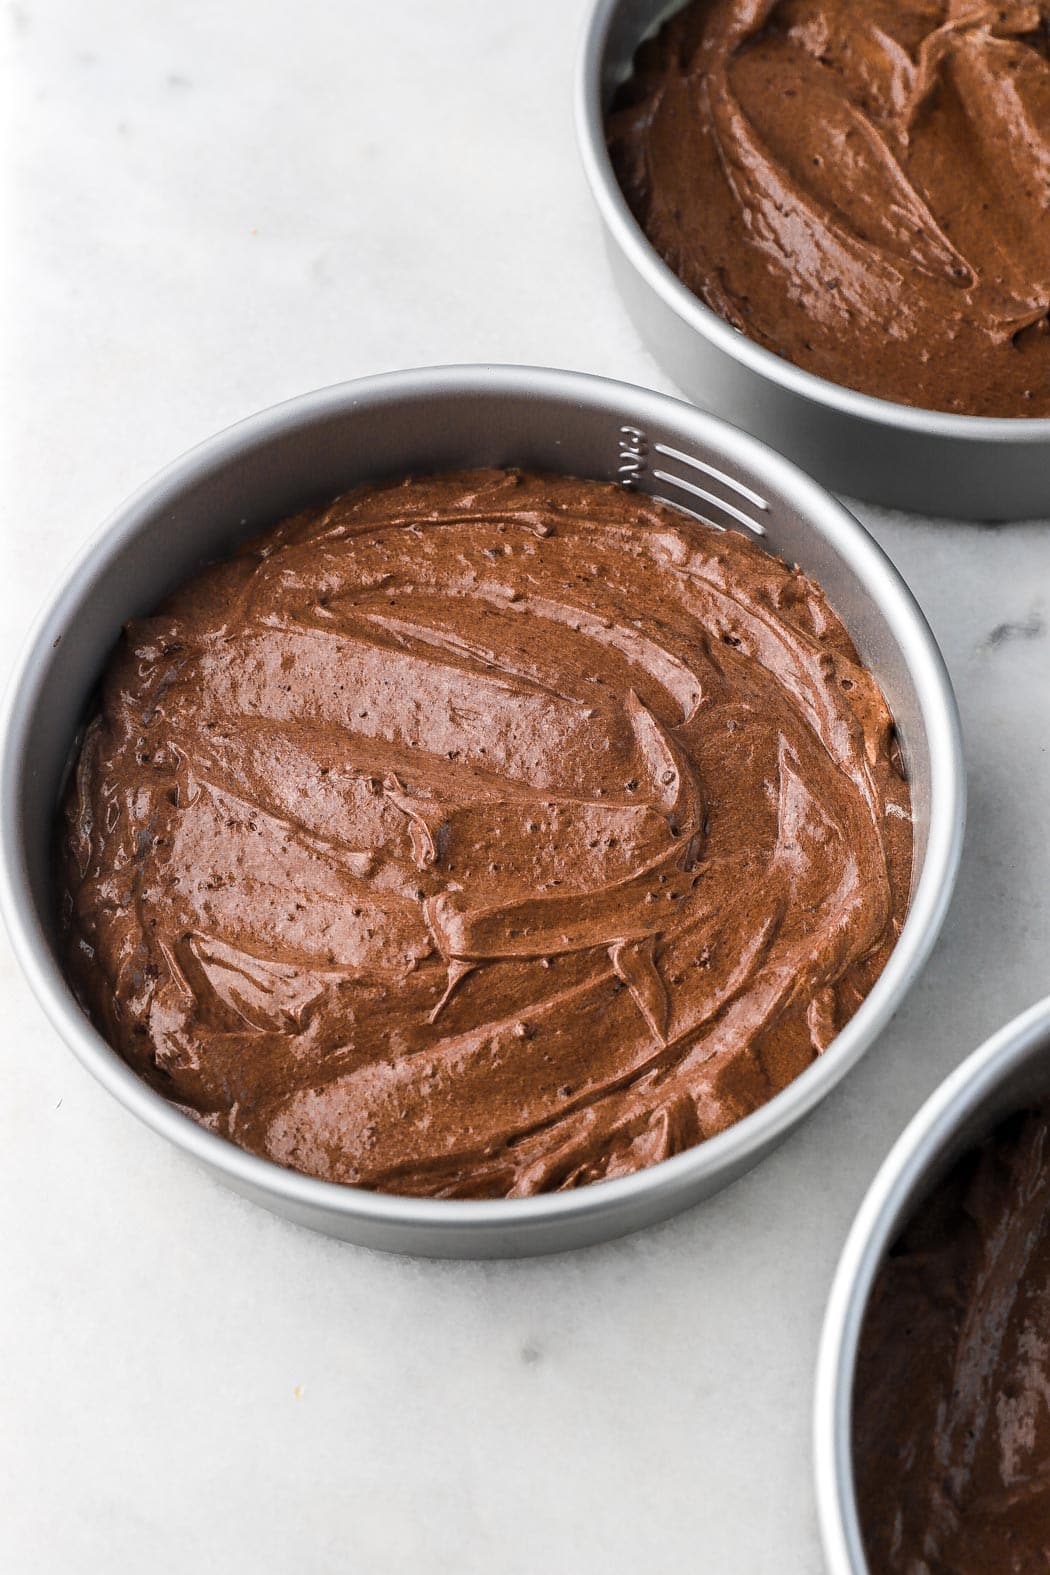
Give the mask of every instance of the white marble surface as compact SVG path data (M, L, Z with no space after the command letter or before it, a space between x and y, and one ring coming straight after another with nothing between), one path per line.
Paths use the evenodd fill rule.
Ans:
M981 1037L1050 988L1050 525L963 526L861 510L925 605L958 685L967 735L972 817L958 896L936 955L892 1029L809 1124L743 1184L667 1226L604 1248L544 1261L486 1265L399 1261L338 1245L279 1222L222 1190L137 1124L96 1087L51 1032L3 948L4 1047L0 1067L0 1567L14 1574L272 1572L635 1572L642 1569L810 1575L821 1568L810 1479L810 1388L824 1297L850 1217L892 1139L931 1088ZM22 0L0 7L4 249L3 457L0 653L6 666L56 570L127 491L188 445L245 413L311 387L394 366L486 358L582 367L665 388L613 295L574 146L569 86L584 0L400 0Z

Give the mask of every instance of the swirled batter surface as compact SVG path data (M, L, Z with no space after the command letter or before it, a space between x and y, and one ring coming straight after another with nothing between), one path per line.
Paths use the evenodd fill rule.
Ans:
M1050 1566L1050 1126L1045 1112L1025 1112L1010 1120L960 1162L908 1225L880 1272L865 1319L854 1396L854 1447L858 1502L872 1575L1031 1575Z
M754 546L610 484L492 470L370 486L290 521L185 585L154 617L129 625L113 659L68 792L60 838L69 973L96 1023L139 1073L211 1129L290 1168L375 1189L442 1196L502 1196L569 1187L635 1170L698 1142L762 1104L818 1056L879 975L901 923L911 874L909 801L884 700L817 586Z
M700 300L750 337L809 371L863 392L930 409L997 416L1050 416L1050 4L967 0L693 0L642 51L608 123L609 148L628 201L656 249Z

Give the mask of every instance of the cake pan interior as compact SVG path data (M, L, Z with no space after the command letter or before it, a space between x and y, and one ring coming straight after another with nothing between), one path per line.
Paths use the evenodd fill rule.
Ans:
M746 337L702 303L663 261L632 214L616 180L606 148L603 117L618 88L630 76L637 48L688 0L597 0L584 35L577 80L577 125L584 166L601 217L613 280L645 345L678 387L695 403L746 429L787 455L835 492L925 514L991 521L1038 517L1050 512L1050 419L973 417L920 409L865 395L815 376Z
M795 469L748 438L674 400L582 375L519 369L470 368L395 375L312 394L247 421L182 458L127 503L71 572L33 637L9 700L3 763L2 815L6 905L16 947L49 1013L73 1048L135 1112L266 1205L348 1238L411 1251L477 1254L554 1250L635 1228L715 1190L749 1167L813 1106L870 1042L921 964L943 917L955 871L962 826L962 774L953 703L941 660L916 608L880 550L835 503ZM824 1057L769 1104L719 1136L637 1175L566 1194L488 1204L416 1200L371 1194L287 1172L202 1131L144 1086L88 1025L63 979L55 946L50 865L53 816L74 736L123 621L149 611L189 574L281 517L367 480L489 464L554 470L641 487L717 524L742 529L819 580L877 677L896 717L911 780L915 814L915 857L911 915L883 977Z

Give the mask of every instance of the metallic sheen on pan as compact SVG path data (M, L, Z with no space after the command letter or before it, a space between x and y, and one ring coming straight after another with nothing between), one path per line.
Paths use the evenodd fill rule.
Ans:
M629 75L636 47L683 4L681 0L597 0L586 29L577 77L577 126L585 172L601 216L614 279L639 333L661 367L691 399L771 443L836 491L923 513L992 521L1038 516L1050 512L1050 419L976 417L924 410L858 393L803 370L744 336L703 304L660 258L633 216L614 176L605 141L604 112L616 89Z
M918 607L886 556L847 512L794 466L741 432L669 397L581 374L513 367L460 367L396 373L312 393L248 419L185 455L124 504L64 578L32 635L8 693L0 754L0 896L17 954L49 1017L80 1059L123 1104L232 1187L277 1212L334 1236L383 1249L446 1256L518 1256L585 1245L662 1219L737 1179L783 1138L849 1070L887 1022L928 956L948 905L961 847L964 807L963 765L956 706L942 659ZM146 612L193 571L281 517L368 480L443 469L508 464L622 482L723 526L747 527L760 542L818 579L878 680L897 721L911 784L915 824L913 893L907 921L885 970L856 1014L819 1059L766 1106L702 1144L637 1174L565 1193L497 1201L449 1201L378 1194L318 1180L259 1159L198 1127L142 1082L92 1028L67 986L56 956L51 906L50 850L56 801L75 734L103 665L125 619Z
M966 1059L936 1090L905 1130L883 1164L858 1213L841 1256L828 1303L817 1369L814 1427L816 1486L820 1522L828 1570L833 1575L867 1575L854 1489L851 1440L853 1384L859 1338L869 1296L884 1255L908 1219L961 1155L990 1133L1000 1120L1032 1103L1044 1102L1050 1092L1050 1000L1049 996L1012 1021Z

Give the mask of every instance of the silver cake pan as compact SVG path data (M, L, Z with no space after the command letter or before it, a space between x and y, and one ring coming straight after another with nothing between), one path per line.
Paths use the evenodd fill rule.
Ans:
M615 282L644 343L677 386L703 408L714 411L781 450L836 492L924 513L990 521L1034 517L1050 513L1050 419L972 417L922 410L852 391L803 370L745 337L699 301L659 256L632 215L613 172L604 137L604 113L618 87L629 76L636 47L683 4L681 0L598 0L588 20L577 73L577 124L585 171L601 217Z
M744 434L680 401L629 386L567 372L504 367L463 367L398 373L318 391L252 417L189 452L122 505L61 583L38 624L10 686L0 748L0 897L17 954L49 1017L82 1062L130 1110L241 1193L308 1226L370 1246L432 1255L477 1256L523 1255L583 1245L657 1221L730 1183L780 1141L849 1070L885 1025L916 976L940 928L955 877L963 830L964 776L956 705L940 653L911 594L879 547L842 507L793 465ZM910 913L887 967L864 1004L818 1062L762 1109L704 1144L638 1174L562 1194L489 1202L406 1199L311 1179L248 1154L197 1126L139 1080L91 1026L66 984L58 959L50 896L50 848L56 803L74 737L97 679L125 619L148 612L185 577L284 515L370 479L468 466L507 464L543 468L636 486L722 525L749 528L761 545L799 564L822 584L884 690L899 726L915 806L915 860Z
M964 1061L930 1097L892 1149L861 1206L840 1259L829 1300L818 1362L814 1423L816 1490L826 1561L830 1575L868 1575L856 1504L852 1458L852 1396L859 1338L867 1304L878 1269L896 1236L959 1157L990 1133L1002 1118L1050 1097L1050 1000L1049 996L1007 1025Z

